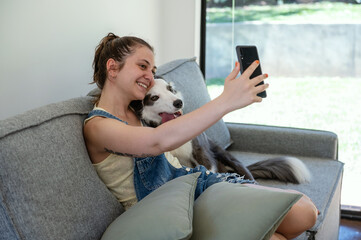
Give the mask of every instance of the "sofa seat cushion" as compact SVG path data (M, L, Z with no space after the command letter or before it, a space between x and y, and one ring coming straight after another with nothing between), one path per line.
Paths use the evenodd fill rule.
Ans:
M0 121L0 214L1 220L0 229L1 235L7 237L4 239L32 239L45 240L58 238L67 239L99 239L106 228L123 211L122 207L116 199L108 190L98 177L90 162L85 145L82 131L83 121L92 106L89 98L84 97L53 104L33 110L9 119Z
M342 179L343 167L343 163L341 162L325 158L298 157L305 163L311 174L312 179L309 183L299 184L285 183L273 180L269 180L257 179L257 182L261 185L285 189L293 189L303 193L310 197L317 207L320 212L320 214L316 223L310 232L317 233L319 230L326 215L328 214L330 206L335 195L337 199L339 199L340 189ZM231 151L234 156L246 166L258 161L277 156L279 155L251 153L247 152ZM298 239L305 239L301 237Z

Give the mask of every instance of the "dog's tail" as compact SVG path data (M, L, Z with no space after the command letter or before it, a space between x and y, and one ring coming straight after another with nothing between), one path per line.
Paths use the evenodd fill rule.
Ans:
M305 165L302 161L296 158L292 157L276 157L278 158L273 158L254 163L246 167L251 171L254 178L273 179L285 182L290 182L299 184L300 183L309 182L311 179L311 175L309 171Z

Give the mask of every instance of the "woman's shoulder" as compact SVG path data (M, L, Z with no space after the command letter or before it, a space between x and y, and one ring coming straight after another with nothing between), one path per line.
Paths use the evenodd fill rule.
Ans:
M127 121L125 121L115 116L104 109L99 107L95 106L93 110L90 112L89 113L86 119L85 118L85 123L92 119L96 117L106 118L113 119L117 120L123 123L128 124Z

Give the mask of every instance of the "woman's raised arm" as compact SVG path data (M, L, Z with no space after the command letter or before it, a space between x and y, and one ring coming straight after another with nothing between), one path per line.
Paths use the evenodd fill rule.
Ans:
M90 121L85 125L84 131L84 135L87 141L88 150L93 148L90 146L103 146L102 149L97 148L99 152L110 152L133 156L142 156L157 155L177 148L198 135L217 122L226 114L230 112L247 106L255 102L261 102L262 98L256 95L264 90L269 86L266 84L255 86L267 78L267 74L261 75L252 79L249 78L258 65L258 62L254 62L242 75L238 76L240 70L239 63L236 61L236 66L225 80L224 89L221 95L199 108L189 113L163 124L156 128L150 128L130 126L113 119L97 118Z

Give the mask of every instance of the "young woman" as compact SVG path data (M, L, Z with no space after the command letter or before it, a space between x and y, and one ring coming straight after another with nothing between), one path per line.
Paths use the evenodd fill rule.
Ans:
M268 88L268 84L255 86L267 78L267 74L250 79L251 74L255 70L259 63L255 61L242 75L238 76L240 69L238 61L233 70L225 80L224 89L220 96L194 111L161 125L156 128L143 127L141 122L130 107L131 102L135 100L142 100L154 83L154 75L156 71L153 49L147 42L135 37L118 37L110 32L100 43L97 47L93 64L94 70L94 81L101 90L101 94L97 97L95 107L86 120L84 126L84 135L88 151L92 162L100 177L111 191L123 205L127 209L154 190L166 182L176 177L195 172L201 172L196 189L196 197L212 184L222 181L245 184L251 187L266 188L254 184L250 181L236 174L215 174L210 172L202 166L192 169L183 167L169 152L195 137L218 121L226 114L232 111L263 100L256 95ZM317 218L317 209L308 197L303 196L291 209L272 238L277 239L293 238L300 234L314 225ZM276 188L275 191L285 191Z

